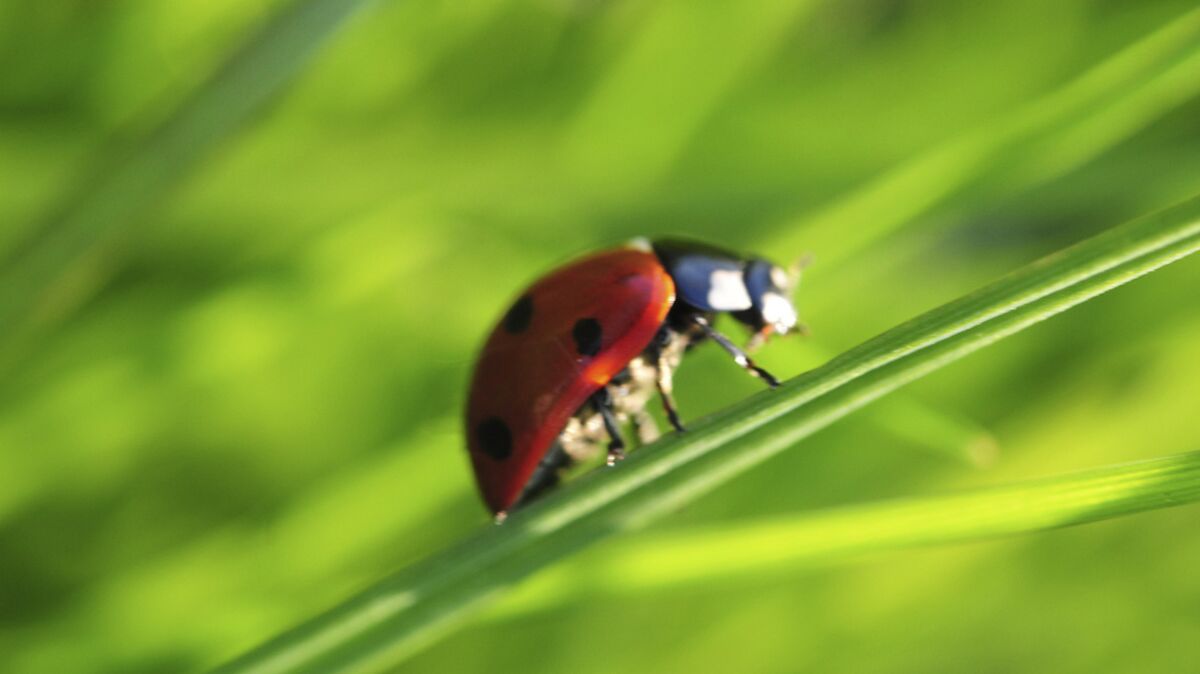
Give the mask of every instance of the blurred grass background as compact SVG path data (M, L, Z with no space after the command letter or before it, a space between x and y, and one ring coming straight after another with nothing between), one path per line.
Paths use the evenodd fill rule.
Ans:
M1195 194L1200 174L1200 22L1191 2L1090 1L969 3L874 0L736 3L471 0L457 3L379 2L352 17L275 102L222 143L212 143L180 188L138 205L88 257L103 273L79 274L80 297L26 341L7 340L30 321L0 327L0 518L0 672L189 672L219 662L392 570L461 537L484 522L456 425L469 369L485 332L519 286L571 255L635 235L688 234L783 259L815 254L797 299L814 336L771 344L761 361L784 377L1062 245ZM674 584L615 586L502 609L409 662L411 671L1054 671L1174 672L1200 656L1200 584L1193 507L1034 536ZM1200 265L1188 260L947 369L833 428L657 526L664 531L727 526L827 506L954 489L1196 449L1200 440ZM285 2L0 2L0 275L17 275L75 202L151 130L173 118L217 67ZM676 392L685 417L701 416L758 389L719 354L702 348L678 372Z

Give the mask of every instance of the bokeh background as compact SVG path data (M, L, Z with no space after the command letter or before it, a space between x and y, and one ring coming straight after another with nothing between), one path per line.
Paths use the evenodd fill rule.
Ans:
M353 17L267 106L189 165L180 160L176 189L151 186L88 223L118 232L98 246L59 217L131 152L162 151L139 139L180 112L197 89L284 2L3 0L0 20L0 280L23 277L35 257L43 278L70 279L76 301L9 314L0 339L0 672L187 672L209 667L398 568L468 534L488 521L472 486L457 420L474 353L496 316L523 284L572 255L636 235L688 234L787 261L807 252L815 257L797 299L813 336L770 344L760 360L785 377L1059 247L1200 192L1200 22L1192 0L652 2L588 0L378 2ZM1200 662L1200 542L1192 507L1055 532L804 567L782 564L663 585L612 582L499 608L408 662L411 672L529 672L1181 672ZM662 530L727 526L836 505L954 490L1196 449L1200 442L1200 264L1177 264L963 361L846 420L657 525ZM683 365L675 387L685 419L718 409L758 388L718 353L704 347Z

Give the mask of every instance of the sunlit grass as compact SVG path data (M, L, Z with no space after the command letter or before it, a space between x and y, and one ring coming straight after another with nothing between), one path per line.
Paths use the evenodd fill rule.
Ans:
M616 470L589 474L568 488L511 516L503 527L492 528L379 585L220 669L225 674L331 669L350 671L388 670L441 635L521 578L612 533L642 526L698 498L724 482L888 392L994 342L1200 249L1200 198L1169 210L1148 216L1039 261L979 291L916 318L781 386L694 424L686 434L669 436L627 460ZM1160 490L1131 491L1103 480L1074 494L1070 485L1050 494L1030 492L1044 500L1040 510L1031 507L1021 522L1033 530L1084 518L1081 508L1112 514L1187 501L1196 493L1195 474L1185 471L1187 479ZM1019 528L1004 513L1015 507L1012 498L978 502L974 519L941 518L943 537L954 540L973 521L981 532ZM1128 484L1138 486L1149 478L1135 470ZM894 514L902 523L915 515L901 511ZM893 542L907 541L903 525Z
M661 531L630 537L589 556L583 564L566 564L539 576L497 606L492 617L545 609L547 604L578 601L589 594L641 592L722 582L730 577L763 578L762 574L794 573L803 568L859 558L864 555L926 545L956 543L1077 525L1154 509L1184 505L1200 500L1200 454L1193 453L962 493L866 504L758 521L729 523L707 530Z
M61 207L38 226L5 258L7 263L0 271L0 323L8 327L0 337L0 368L10 368L40 332L62 321L116 273L116 258L122 239L137 230L149 211L173 191L218 146L279 95L335 30L364 3L360 0L300 0L278 12L236 50L207 83L186 100L162 124L103 162L89 181L63 200Z
M990 172L1000 171L990 188L1012 191L1048 180L1075 167L1120 142L1200 93L1200 11L1195 9L1037 99L1024 104L1010 114L928 150L881 175L859 189L821 209L777 229L771 247L778 250L819 250L822 262L832 265L931 210L935 205L963 191Z
M686 234L780 259L816 256L797 298L814 335L770 344L760 358L784 378L817 366L865 337L1101 228L1195 193L1198 15L1194 3L795 1L719 4L269 1L265 3L132 3L0 4L0 344L0 670L21 672L194 671L231 657L404 565L464 539L487 518L472 489L457 420L474 348L514 289L567 256L637 235ZM612 537L575 563L545 569L498 607L505 618L452 636L411 663L419 671L788 671L922 672L965 660L978 669L1169 672L1195 657L1188 604L1196 589L1186 511L1113 520L1105 525L915 553L900 548L946 540L887 509L958 503L981 487L1194 450L1199 321L1195 265L1178 265L885 398L753 471L716 461L791 442L880 392L851 386L780 416L811 415L782 436L690 455L709 467L676 471L647 455L566 491L572 513L606 481L629 491L629 510L565 526L591 533L652 520L676 552L711 552L724 532L768 562L773 545L738 531L759 524L795 536L765 588L742 580L762 568L734 552L704 566L656 556L652 533ZM705 347L680 368L677 391L688 420L764 417L758 387ZM409 651L467 619L496 576L462 586L451 622L411 622L398 634ZM493 570L516 578L550 563L550 554ZM875 574L845 562L859 544L881 561ZM978 343L922 351L935 365ZM659 560L622 580L613 564ZM870 541L823 527L822 521L863 529ZM415 594L397 594L416 613L431 606ZM914 559L957 559L932 571ZM847 648L865 633L877 648Z

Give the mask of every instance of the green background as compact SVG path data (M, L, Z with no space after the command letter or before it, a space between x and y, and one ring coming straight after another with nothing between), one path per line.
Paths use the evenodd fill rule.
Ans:
M191 139L201 158L138 139L191 105L192 94L241 43L272 39L254 30L284 5L281 1L0 2L0 276L9 304L28 296L19 280L50 277L74 289L73 302L42 298L0 323L0 672L177 672L212 666L392 571L485 526L457 423L473 356L494 320L522 285L573 255L637 235L687 234L784 261L814 255L796 300L813 336L772 342L759 361L783 378L1046 253L1200 190L1200 20L1192 2L699 1L379 2L356 15L269 105L223 141ZM1067 530L946 548L896 551L829 565L773 563L769 549L730 552L764 562L729 566L661 555L671 574L609 569L605 584L515 597L407 663L409 671L660 672L1180 672L1200 658L1200 546L1192 507ZM663 530L734 528L766 517L899 496L937 493L1196 449L1200 440L1200 264L1175 265L940 372L826 431L656 525ZM675 382L685 420L719 409L759 388L711 346L689 356ZM180 171L179 188L134 190L108 212L85 198L132 152L161 152L166 163L141 181ZM206 99L217 110L236 109L249 93ZM91 210L86 232L63 225L77 209Z

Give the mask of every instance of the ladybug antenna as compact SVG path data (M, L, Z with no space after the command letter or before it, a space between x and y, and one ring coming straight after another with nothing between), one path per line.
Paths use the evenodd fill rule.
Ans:
M798 257L787 267L787 274L789 281L789 291L793 291L798 287L802 272L814 262L814 255L810 252L805 252Z
M798 257L791 263L787 269L789 284L788 291L789 295L793 295L800 282L802 271L811 265L814 261L814 255L810 252L805 252ZM806 337L810 335L811 331L808 325L802 322L797 321L791 330L799 336Z

